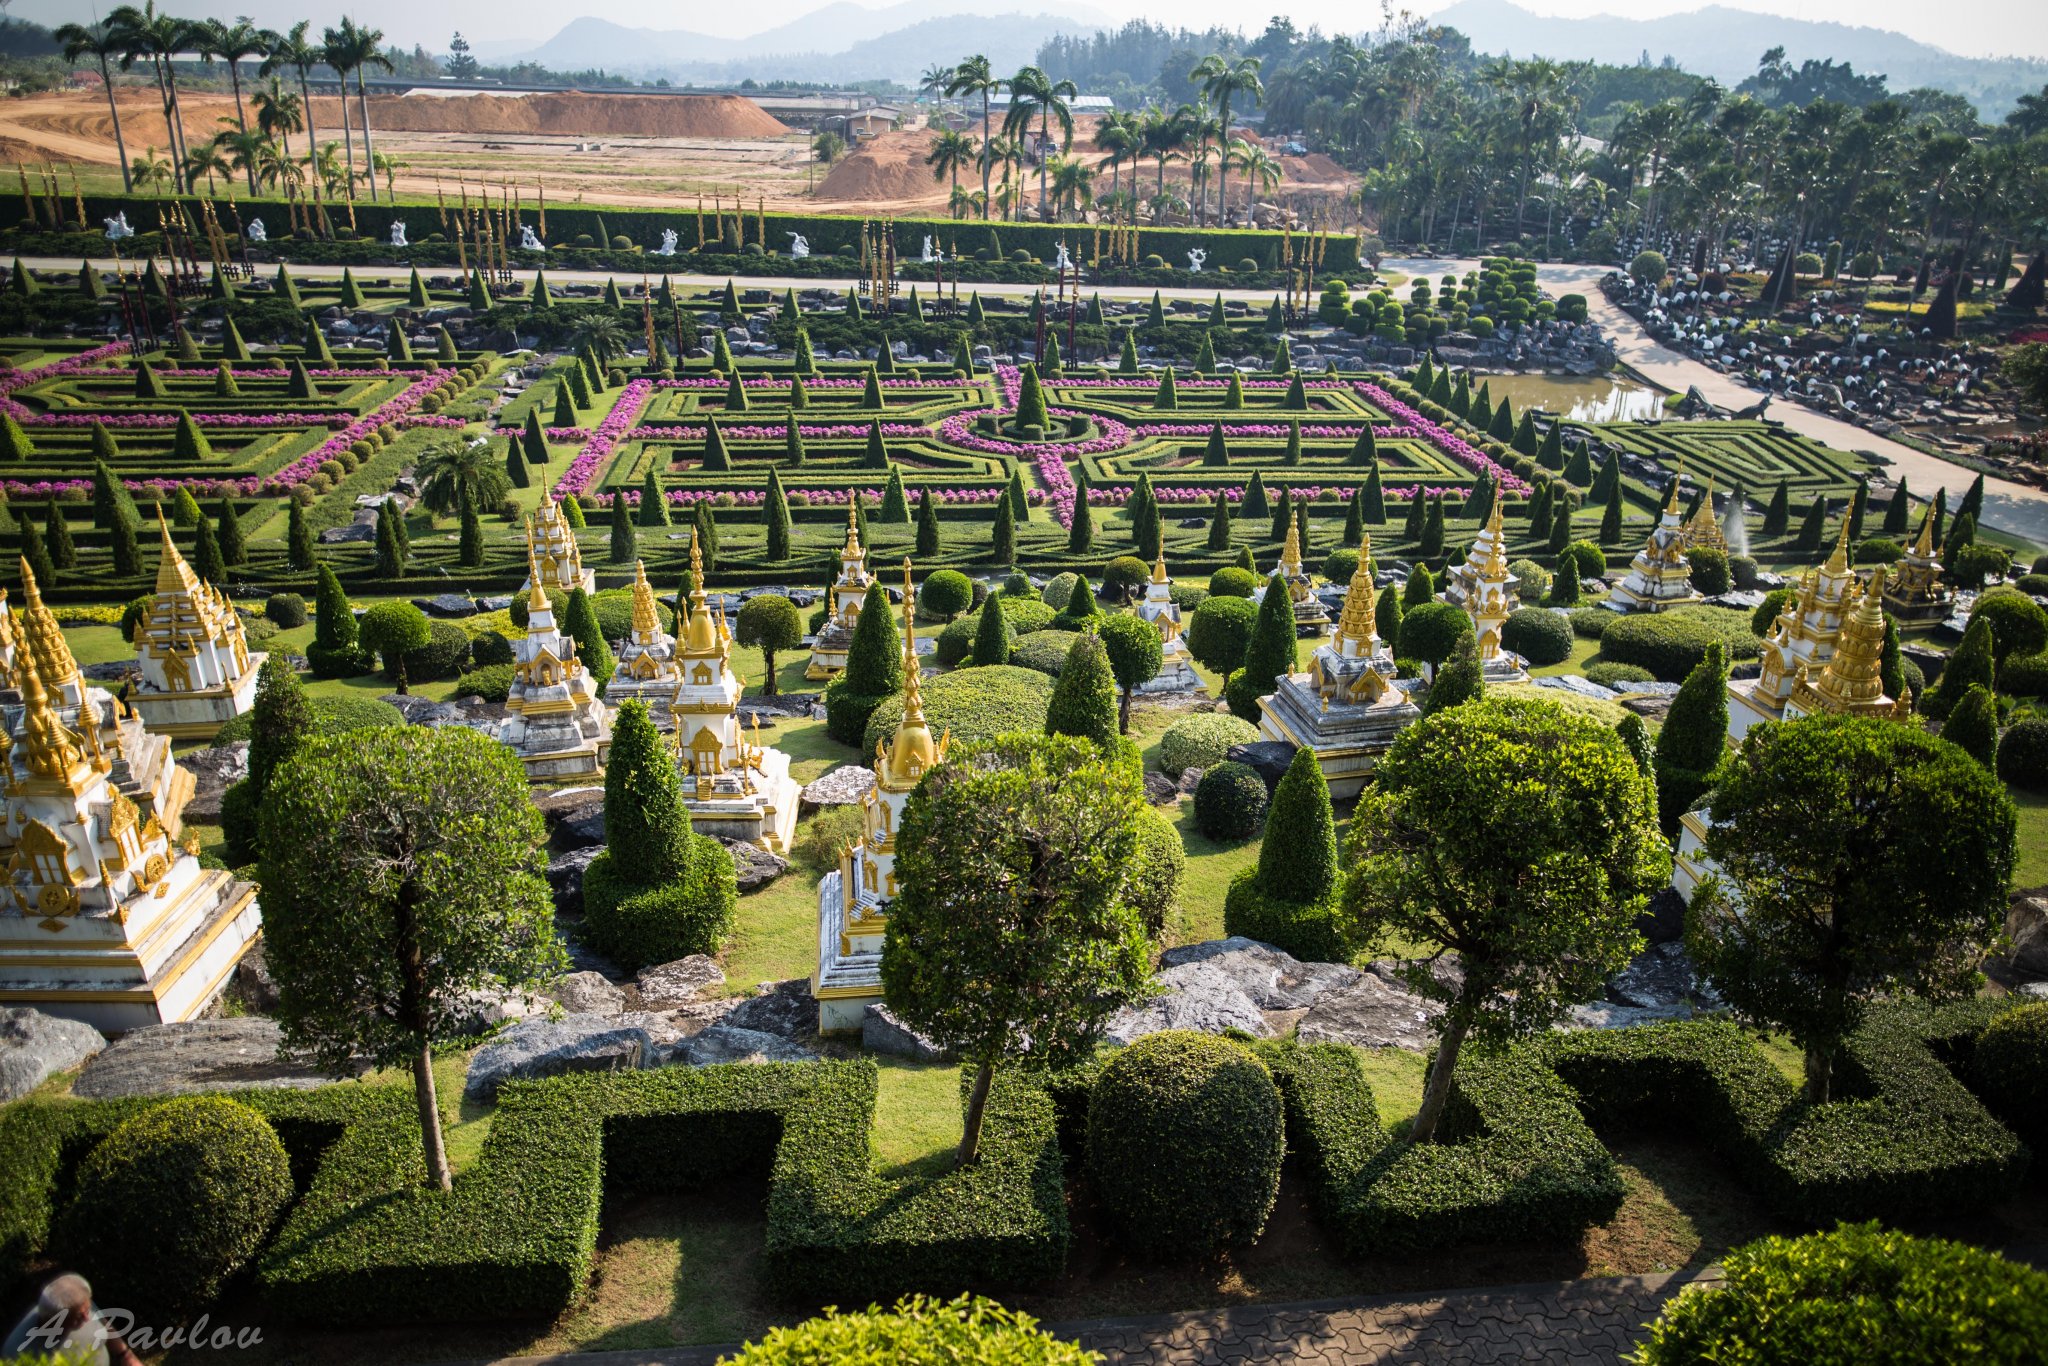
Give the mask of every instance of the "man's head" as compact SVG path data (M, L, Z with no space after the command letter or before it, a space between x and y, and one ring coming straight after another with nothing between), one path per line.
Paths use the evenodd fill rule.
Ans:
M61 1314L66 1329L73 1329L84 1323L92 1314L92 1292L89 1282L80 1275L67 1273L56 1277L45 1285L40 1294L38 1304L39 1314L45 1322Z

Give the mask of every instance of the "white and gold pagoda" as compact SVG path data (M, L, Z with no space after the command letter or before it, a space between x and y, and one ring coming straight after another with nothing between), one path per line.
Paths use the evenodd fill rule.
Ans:
M1478 656L1486 683L1527 682L1527 660L1502 645L1502 631L1509 616L1521 606L1517 593L1518 577L1511 572L1507 559L1502 504L1496 500L1486 525L1463 563L1450 569L1440 599L1461 608L1472 621Z
M798 813L801 789L790 773L790 758L781 751L761 744L757 721L750 740L742 733L737 708L745 687L732 662L732 641L721 608L715 617L704 588L701 552L694 538L691 545L692 589L675 656L680 678L669 706L684 798L695 833L746 841L780 854L788 850Z
M1885 694L1880 673L1887 627L1883 603L1885 572L1881 567L1867 585L1859 586L1851 574L1837 626L1824 663L1817 666L1803 659L1796 664L1792 687L1782 706L1782 719L1789 723L1816 715L1856 715L1912 722L1911 691L1895 699ZM1673 886L1687 901L1715 867L1704 847L1711 824L1705 811L1697 809L1686 812L1680 820L1680 836L1673 866ZM1731 733L1735 726L1731 707Z
M657 726L666 729L670 725L669 706L683 678L676 659L677 639L661 628L659 609L642 563L636 562L632 596L632 624L629 636L619 647L616 672L606 686L606 702L614 708L635 697L644 702Z
M530 571L528 580L520 589L528 594L537 581L545 588L565 595L580 587L588 594L596 591L596 571L584 569L574 529L551 496L542 499L536 511L525 518L525 532L529 550Z
M1846 615L1857 597L1857 577L1849 562L1848 519L1844 518L1829 560L1801 576L1796 592L1787 600L1763 641L1757 678L1730 680L1727 685L1729 738L1738 743L1751 726L1761 721L1786 719L1788 703L1802 675L1818 674L1833 657Z
M1897 563L1883 597L1884 608L1903 625L1923 625L1945 620L1954 609L1954 592L1942 579L1941 550L1933 534L1933 509L1931 504L1923 516L1922 525L1914 543Z
M19 621L7 610L5 591L0 589L0 718L0 726L16 746L23 742L24 713L19 671L32 660L48 702L63 723L76 732L90 725L97 733L99 746L110 762L109 782L136 806L144 819L156 819L173 840L181 835L183 814L195 791L194 776L174 763L170 738L148 732L141 716L104 690L87 683L51 610L42 601L33 575L25 561L22 566L25 609ZM0 853L5 851L7 833L0 827Z
M543 585L546 581L535 542L529 542L528 634L514 644L514 673L505 704L509 714L499 725L496 737L518 754L530 780L591 776L601 773L609 757L611 718L592 677L577 656L573 639L559 628Z
M862 1029L865 1007L882 999L880 964L886 933L888 907L898 893L894 864L895 841L904 807L925 772L946 757L950 736L933 736L922 709L920 665L915 652L914 604L910 584L909 560L904 561L904 707L892 740L878 743L872 766L877 781L862 800L862 830L860 840L842 849L838 867L821 880L818 893L819 954L811 991L818 1004L818 1029L821 1034L857 1033Z
M199 864L195 839L181 850L154 816L146 816L112 781L113 760L103 747L89 697L83 726L67 726L42 682L32 651L18 651L15 679L22 701L20 741L0 733L0 769L5 775L6 887L0 890L0 1004L28 1006L110 1032L195 1018L216 998L261 928L255 888Z
M228 600L213 586L201 581L178 551L160 517L161 549L154 594L135 630L134 647L141 676L131 696L149 731L176 739L209 739L228 721L252 708L263 653L250 654L240 618Z
M1618 612L1659 612L1703 599L1692 586L1686 552L1691 531L1678 506L1680 480L1675 479L1664 510L1641 551L1635 556L1625 577L1613 587L1602 606Z
M1688 521L1686 531L1686 547L1688 551L1700 548L1716 549L1726 553L1728 546L1725 532L1714 508L1714 479L1710 476L1699 507Z
M1307 672L1282 675L1273 694L1260 698L1262 737L1313 749L1335 800L1356 796L1399 731L1419 717L1419 709L1394 681L1395 659L1376 629L1375 586L1368 537L1351 580L1333 637L1314 651Z
M846 536L840 554L840 570L827 595L828 618L815 634L806 667L806 678L812 680L828 680L844 670L854 631L871 578L865 567L866 552L858 537L858 505L850 500Z
M1303 568L1297 521L1289 519L1276 571L1287 584L1294 616L1297 636L1319 636L1329 624L1328 611L1312 591L1312 581ZM1270 585L1270 580L1253 592L1252 601L1262 603Z
M1162 662L1154 676L1140 685L1137 691L1141 693L1198 690L1203 686L1193 667L1192 658L1182 634L1181 609L1173 602L1171 581L1167 574L1162 547L1156 559L1144 595L1135 606L1136 614L1153 625L1162 636Z

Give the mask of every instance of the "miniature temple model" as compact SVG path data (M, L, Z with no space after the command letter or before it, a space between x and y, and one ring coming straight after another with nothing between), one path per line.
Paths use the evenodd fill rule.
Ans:
M1833 657L1847 613L1857 594L1857 578L1849 563L1848 522L1845 517L1830 557L1819 569L1808 569L1768 632L1761 649L1759 675L1749 679L1731 679L1727 685L1729 739L1739 742L1751 726L1761 721L1787 719L1787 704L1802 676L1819 673Z
M1679 480L1674 480L1665 508L1641 551L1635 556L1624 579L1613 588L1602 606L1618 612L1659 612L1675 606L1701 601L1701 595L1693 589L1686 552L1690 529L1678 508Z
M1507 619L1520 605L1516 590L1519 580L1508 568L1501 502L1496 500L1484 530L1475 542L1465 562L1449 570L1441 599L1464 610L1472 620L1478 655L1487 682L1527 682L1526 660L1501 646L1501 633Z
M1328 611L1311 591L1312 583L1302 566L1298 524L1290 518L1277 570L1288 586L1298 635L1320 635L1329 621ZM1262 587L1253 594L1253 601L1262 602L1267 589Z
M814 637L805 675L810 680L826 680L844 670L854 630L871 578L865 568L865 551L858 538L858 506L850 501L846 538L840 554L840 571L827 596L828 617Z
M920 667L915 650L914 607L906 558L904 599L905 633L903 713L892 740L878 743L873 765L876 783L863 799L861 840L842 849L838 869L827 874L819 886L819 956L812 987L819 1009L819 1033L859 1032L866 1006L882 999L880 968L889 905L897 893L894 865L895 839L905 804L927 769L945 759L950 736L934 738L922 710Z
M606 702L614 707L636 697L646 703L657 726L665 728L670 724L669 704L683 678L676 662L676 638L661 629L659 609L642 564L636 561L632 597L632 630L619 649L617 669L606 688Z
M222 725L253 706L258 672L266 655L249 653L241 620L222 593L200 580L180 554L160 518L161 551L154 596L136 629L134 643L141 676L132 698L149 730L175 739L211 738Z
M1686 547L1688 551L1700 548L1716 549L1725 552L1728 547L1725 533L1714 509L1714 480L1710 477L1699 507L1687 524Z
M1933 509L1931 504L1925 514L1916 540L1894 567L1891 579L1883 595L1884 606L1901 624L1924 624L1945 620L1954 609L1954 592L1942 579L1941 549L1935 542L1933 527Z
M73 731L96 730L99 745L110 762L109 782L136 806L143 819L155 819L174 840L181 834L183 813L195 790L194 775L173 763L169 737L148 732L141 717L103 689L91 687L84 678L51 611L43 604L32 572L24 562L22 571L27 609L19 622L7 609L4 590L0 590L0 712L4 712L4 733L18 747L25 739L20 674L32 661L49 703L61 722ZM0 852L11 837L0 828Z
M6 780L7 884L0 898L0 1004L27 1005L110 1032L194 1018L211 1004L261 929L255 889L222 870L204 870L196 856L196 842L178 849L155 817L148 817L110 781L113 765L87 698L85 723L74 729L62 720L29 652L19 652L15 680L23 701L19 741L0 733L0 765Z
M782 751L761 745L757 721L750 740L742 731L737 712L744 685L732 664L732 641L721 611L714 617L703 586L702 554L694 538L691 545L692 590L675 657L680 677L669 706L685 801L695 833L751 842L776 853L787 852L798 815L800 787L790 775L790 758Z
M529 540L528 635L514 643L514 675L505 704L510 715L501 723L496 737L518 754L530 779L596 775L608 761L612 720L588 671L576 656L574 640L558 628L551 604L543 588L544 574L534 540Z
M1280 677L1275 693L1260 699L1262 737L1313 749L1334 799L1358 795L1377 761L1401 729L1419 717L1419 709L1394 682L1395 660L1376 630L1375 588L1368 540L1362 548L1332 639L1315 650L1307 674L1291 673Z
M537 581L546 589L566 594L580 587L587 593L596 591L596 572L583 567L574 530L551 497L542 500L538 509L524 520L531 564L529 578L520 590L528 593Z
M1192 664L1192 657L1182 636L1181 611L1172 599L1171 582L1167 574L1162 547L1153 567L1150 581L1135 609L1138 616L1152 624L1162 635L1162 663L1154 676L1139 686L1139 693L1199 690L1202 686Z

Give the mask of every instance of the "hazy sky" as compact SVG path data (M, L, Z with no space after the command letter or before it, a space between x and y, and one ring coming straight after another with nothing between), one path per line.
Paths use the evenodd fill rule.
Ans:
M595 14L629 25L740 36L781 24L820 5L824 0L797 0L784 7L677 6L657 0L608 0L604 3L552 0L445 0L425 6L414 0L335 0L331 5L303 0L160 0L160 7L188 16L249 14L260 25L283 28L308 15L323 24L343 11L384 29L392 40L441 51L451 30L462 28L472 41L498 39L545 40L576 14ZM1768 13L1892 29L1963 55L2048 55L2048 3L2036 0L1721 0L1722 4ZM1202 27L1217 23L1262 28L1264 10L1237 0L1052 0L974 0L956 8L984 6L1016 11L1093 12ZM1320 24L1326 31L1352 31L1377 25L1378 0L1274 0L1264 9L1291 15L1298 25ZM1516 0L1538 13L1580 16L1615 13L1641 18L1700 8L1705 0ZM110 8L114 0L14 0L12 13L49 24ZM1404 0L1401 7L1423 12L1442 9L1450 0Z

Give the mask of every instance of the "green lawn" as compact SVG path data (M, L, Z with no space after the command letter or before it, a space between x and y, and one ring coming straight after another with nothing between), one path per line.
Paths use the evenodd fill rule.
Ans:
M2029 793L2010 788L2018 813L2018 861L2014 882L2015 888L2040 888L2048 885L2048 795Z

